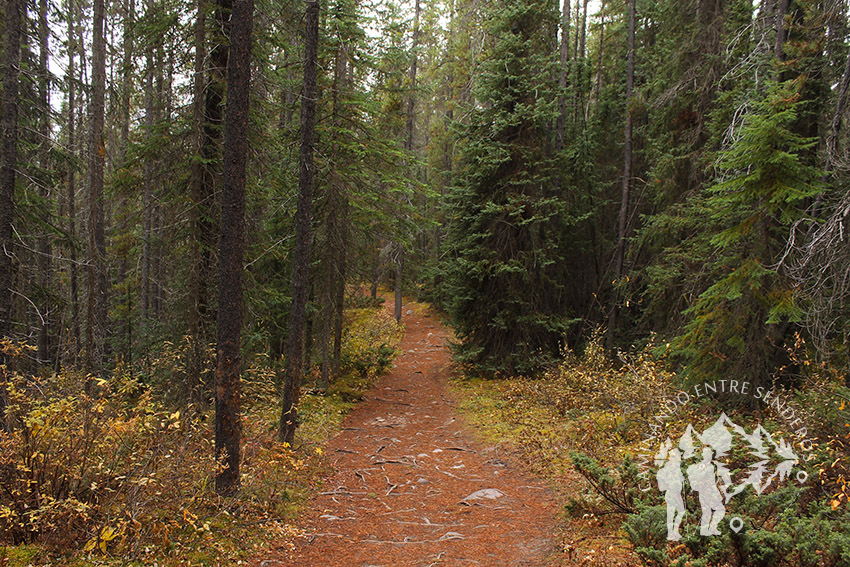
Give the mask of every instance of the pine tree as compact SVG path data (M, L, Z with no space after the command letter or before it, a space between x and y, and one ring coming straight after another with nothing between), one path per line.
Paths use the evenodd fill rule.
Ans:
M216 383L215 455L217 460L225 460L226 465L216 476L216 492L229 496L239 489L240 444L241 434L240 412L241 334L243 319L243 285L242 280L245 233L244 210L245 206L251 54L254 0L235 0L233 4L228 72L228 94L224 139L219 308L218 323L218 351Z
M296 218L296 240L292 282L293 289L286 349L286 365L284 379L281 417L279 422L278 437L280 441L292 444L298 424L297 420L298 404L303 373L304 333L308 285L308 271L310 259L310 249L313 187L314 179L314 153L317 92L317 72L319 15L320 9L319 0L310 0L306 7L304 88L302 102L299 188Z

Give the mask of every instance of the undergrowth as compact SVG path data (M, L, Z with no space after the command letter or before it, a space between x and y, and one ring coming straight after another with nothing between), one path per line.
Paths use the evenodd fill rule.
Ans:
M8 342L2 345L10 363L6 371L7 428L0 428L0 566L35 565L237 565L273 541L277 546L298 534L291 522L300 505L317 487L325 467L322 444L334 433L363 390L390 364L401 337L401 328L383 309L365 308L347 311L343 351L343 375L324 396L306 394L295 448L277 442L275 436L279 410L277 376L280 362L252 356L243 374L243 451L241 489L238 497L223 499L212 490L216 464L213 458L212 409L188 404L174 405L173 394L156 383L183 381L187 347L165 343L158 355L132 368L120 364L107 381L69 370L43 375L13 371L32 347Z
M485 380L458 376L453 383L461 408L488 441L502 443L535 471L553 480L564 496L563 560L570 564L698 567L761 566L820 567L850 565L850 507L847 484L848 391L842 374L809 361L800 342L789 354L799 377L798 390L775 389L793 407L807 428L806 437L813 443L804 450L794 433L801 424L791 426L770 403L755 409L729 408L724 402L707 396L677 405L667 416L663 408L685 387L665 361L666 345L651 343L612 362L604 355L600 332L580 356L568 351L562 362L538 379ZM758 495L752 486L729 501L720 536L700 536L700 505L695 495L686 493L687 509L680 542L667 542L667 512L663 493L658 490L655 475L662 462L657 460L657 442L670 437L675 445L690 424L698 432L712 425L724 411L751 429L758 423L772 436L792 442L799 460L784 482L772 482ZM734 450L724 458L733 478L742 479L752 472L751 454ZM729 519L740 518L741 528L736 532L729 528Z

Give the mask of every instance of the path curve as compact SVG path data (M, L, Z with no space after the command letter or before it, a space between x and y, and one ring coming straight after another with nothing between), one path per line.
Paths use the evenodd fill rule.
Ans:
M474 440L445 388L450 369L446 329L433 318L407 305L405 318L406 332L393 368L365 395L366 400L348 416L340 433L330 441L326 450L332 461L332 472L323 492L312 500L298 525L307 535L296 539L292 552L272 551L257 560L258 567L434 567L438 566L542 567L553 548L557 506L547 487L503 460L494 447L485 447Z

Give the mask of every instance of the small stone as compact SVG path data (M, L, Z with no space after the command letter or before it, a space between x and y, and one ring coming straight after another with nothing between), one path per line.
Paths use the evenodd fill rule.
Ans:
M472 493L463 499L461 503L468 503L473 500L480 500L484 499L495 500L501 498L505 496L505 494L499 490L494 488L488 488L486 489L482 489Z

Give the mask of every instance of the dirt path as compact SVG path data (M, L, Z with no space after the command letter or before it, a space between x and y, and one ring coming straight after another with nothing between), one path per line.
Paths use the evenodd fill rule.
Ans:
M541 567L552 549L556 506L546 487L499 459L494 449L475 443L457 412L444 384L450 369L446 343L447 331L435 319L406 310L406 336L394 367L366 396L366 400L346 420L343 431L330 442L327 450L334 468L324 493L317 496L298 525L308 534L296 540L294 552L274 551L257 561L262 566L345 567L528 566Z

